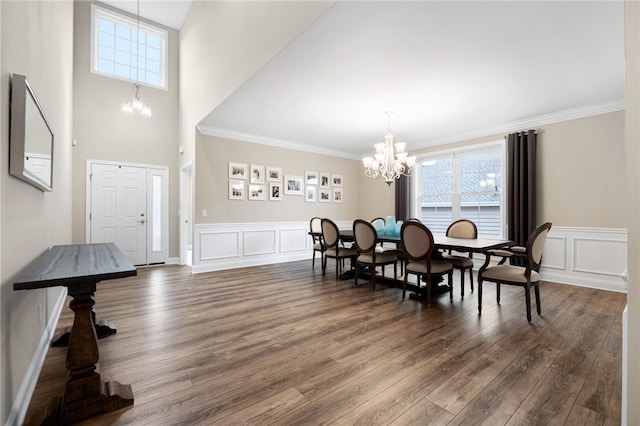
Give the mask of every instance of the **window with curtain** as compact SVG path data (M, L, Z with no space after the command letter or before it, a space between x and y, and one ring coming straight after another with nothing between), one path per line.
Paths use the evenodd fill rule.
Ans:
M167 31L140 21L138 32L137 20L92 4L92 59L91 70L96 73L165 89L167 88L166 65Z
M504 226L503 168L504 162L504 143L498 142L479 149L462 149L444 153L421 156L418 161L415 175L418 191L414 214L435 233L444 233L451 222L460 219L469 219L475 223L480 237L501 237Z

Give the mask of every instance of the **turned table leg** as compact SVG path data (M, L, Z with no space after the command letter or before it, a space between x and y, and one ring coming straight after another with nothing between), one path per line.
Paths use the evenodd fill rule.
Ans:
M92 313L96 283L81 283L68 286L69 294L73 298L69 306L74 312L74 322L70 333L66 359L67 379L65 390L60 406L60 419L65 423L74 422L98 414L117 410L133 404L134 400L130 385L122 385L117 382L103 382L97 370L99 355L96 331Z

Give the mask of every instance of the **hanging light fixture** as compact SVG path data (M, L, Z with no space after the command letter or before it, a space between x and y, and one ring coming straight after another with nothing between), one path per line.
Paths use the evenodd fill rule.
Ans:
M139 58L139 37L140 15L140 0L138 0L137 3L136 37L136 82L134 85L134 97L127 100L122 108L123 112L133 113L135 111L144 116L151 117L152 113L149 105L145 103L139 97L141 85L139 83L139 68L138 64Z
M385 113L388 117L388 131L385 137L385 142L375 144L376 154L372 157L365 157L362 159L365 169L365 175L369 177L376 178L383 177L388 186L402 175L409 176L415 163L416 159L405 151L406 143L393 143L393 136L391 133L390 121L393 111L386 111Z

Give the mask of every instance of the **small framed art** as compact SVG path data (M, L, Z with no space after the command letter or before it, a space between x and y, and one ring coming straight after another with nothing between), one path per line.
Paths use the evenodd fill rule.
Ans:
M330 189L319 189L318 196L318 201L320 202L324 202L328 203L331 202L332 198L332 190Z
M331 187L330 182L330 173L320 172L319 175L319 184L320 188L329 188Z
M244 191L245 193L245 182L240 180L229 180L229 200L244 200L245 198Z
M316 202L317 200L317 187L314 185L306 185L305 192L305 201L310 202Z
M267 181L276 182L282 182L283 177L282 173L282 169L277 167L267 166L266 169L266 177Z
M284 195L303 195L303 179L301 176L297 176L285 175L284 178Z
M343 193L342 189L334 189L333 192L333 202L336 203L342 203L343 201Z
M305 184L310 185L317 185L318 183L318 173L316 172L309 171L305 172Z
M249 185L248 194L248 199L251 200L266 200L266 189L265 185L257 184L251 184Z
M234 163L230 162L229 164L228 177L231 179L247 179L248 173L248 168L247 164L239 163Z
M269 200L274 200L278 201L282 200L282 184L280 183L275 183L271 182L270 184L269 182Z
M337 187L343 187L343 176L340 174L332 174L331 180L332 182L332 186Z
M265 183L265 166L261 165L257 165L251 164L250 171L250 181L252 184L256 184Z

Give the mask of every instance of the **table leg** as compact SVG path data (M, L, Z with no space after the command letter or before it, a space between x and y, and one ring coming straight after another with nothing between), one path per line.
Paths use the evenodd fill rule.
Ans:
M74 312L74 320L69 339L66 362L67 376L65 391L60 403L60 410L58 417L62 423L70 423L99 414L116 410L132 405L134 401L130 385L123 385L117 382L103 382L97 370L99 355L94 317L92 315L92 309L95 303L94 296L96 287L95 283L69 285L69 293L73 298L69 306Z
M91 313L98 340L112 335L117 333L117 328L112 323L107 320L97 320L95 311L96 310L92 309ZM71 327L67 327L61 334L53 338L52 343L51 342L52 347L63 347L68 345L69 338L71 330Z

